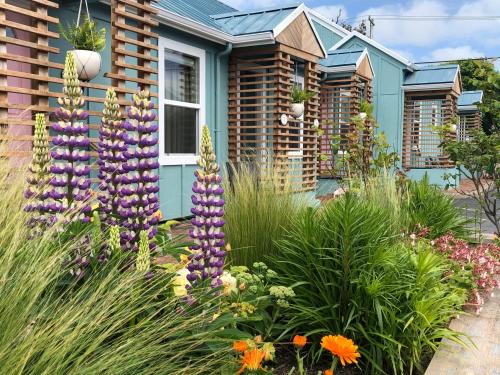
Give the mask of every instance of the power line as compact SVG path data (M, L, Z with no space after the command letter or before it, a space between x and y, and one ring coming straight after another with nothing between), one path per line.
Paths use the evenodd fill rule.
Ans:
M426 21L431 20L473 20L477 21L486 20L500 20L500 15L480 16L428 16L418 15L414 16L396 15L370 15L378 20L407 20L418 21L422 20ZM343 20L345 21L354 19L365 18L368 16L366 15L361 15L360 16L350 17Z
M500 56L495 56L491 57L486 57L470 58L456 59L431 61L417 62L413 63L417 65L422 64L441 63L442 63L466 61L478 61L491 60L496 61L494 60L500 59Z

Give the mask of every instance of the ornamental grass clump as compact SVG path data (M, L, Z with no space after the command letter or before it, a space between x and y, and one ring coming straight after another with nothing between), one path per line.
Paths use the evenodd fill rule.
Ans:
M90 198L90 166L86 163L91 159L87 149L90 143L87 134L90 127L82 121L88 119L88 112L82 109L85 102L81 90L74 59L72 53L67 53L63 75L64 81L64 97L58 97L60 107L55 110L54 115L58 121L51 126L57 134L51 142L55 148L50 154L55 161L50 168L53 175L50 182L53 188L48 195L54 200L48 205L50 212L55 214L66 212L65 218L71 221L80 220L87 222L91 220L87 214L92 210L88 202Z
M159 188L157 184L159 177L156 171L159 167L158 158L158 151L156 147L158 140L155 134L158 129L158 124L154 122L156 115L153 109L154 104L150 99L149 91L143 90L133 95L133 105L126 110L128 119L122 126L129 132L124 139L128 147L124 154L128 161L122 165L124 173L116 178L120 185L118 193L120 206L119 213L122 219L122 224L126 230L121 233L122 243L126 249L137 251L141 231L147 231L149 239L153 238L156 232L155 224L159 221L155 214L159 208L158 194Z
M27 179L28 186L25 192L25 198L30 199L24 209L31 214L26 224L32 229L32 236L40 235L44 229L52 224L53 216L49 214L48 200L49 196L50 168L51 161L50 158L48 133L44 114L36 114L35 123L35 131L33 145L33 155L32 160L28 168L29 172Z
M221 185L222 179L219 173L220 169L216 161L216 156L213 149L209 128L204 126L202 132L202 136L200 148L200 156L198 160L198 168L195 172L196 179L192 188L192 202L194 206L191 210L194 217L191 221L192 225L189 234L195 243L189 247L192 252L188 266L189 273L187 278L192 287L201 281L210 279L211 287L218 287L222 285L221 277L223 271L225 252L222 248L225 243L222 228L224 224L224 201L223 196L224 190Z
M273 169L260 169L248 163L243 162L236 165L231 165L226 173L231 177L224 180L225 200L225 232L227 242L231 244L232 250L228 255L232 264L250 267L256 262L266 262L269 256L276 255L279 251L276 245L276 241L282 239L284 234L299 213L310 205L304 195L294 193L292 188L288 182L283 183L283 175Z
M100 194L98 196L101 220L108 225L116 225L120 223L118 212L120 206L118 194L119 184L123 170L123 164L127 159L124 154L128 148L124 140L126 136L121 119L121 115L117 97L114 89L109 88L106 93L106 98L104 104L103 115L99 132L98 153L99 157L98 161L99 169L98 177Z
M25 203L22 198L24 176L11 170L0 159L0 186L2 193L0 204L0 330L0 361L2 374L58 375L118 374L187 374L195 375L216 374L227 364L230 353L229 340L221 338L221 324L211 322L213 316L202 312L208 308L203 304L192 308L192 315L186 316L178 313L178 301L169 292L170 274L160 271L156 277L146 283L143 275L136 272L124 272L123 263L113 257L95 270L91 277L79 282L66 277L67 271L61 267L61 260L71 253L71 246L80 239L79 235L68 238L51 226L36 240L28 241L29 229L25 224L28 214L21 209ZM221 298L215 297L206 304L212 307ZM115 229L111 239L115 248L117 238ZM95 220L86 226L94 226ZM217 344L219 349L211 350Z

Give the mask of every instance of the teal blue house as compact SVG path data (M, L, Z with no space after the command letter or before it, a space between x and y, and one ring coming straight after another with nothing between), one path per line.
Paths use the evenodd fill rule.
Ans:
M103 88L119 81L119 94L128 95L139 86L148 86L158 107L160 166L160 202L164 217L175 218L189 215L191 190L202 125L207 124L211 130L219 163L251 163L278 168L298 191L313 195L328 192L335 187L337 176L327 174L328 165L337 155L329 155L329 161L319 162L318 153L327 152L325 140L317 137L317 127L326 122L331 123L326 134L343 134L349 129L350 117L359 113L362 99L373 103L375 116L390 145L400 156L400 167L412 178L420 178L426 172L434 183L442 183L442 175L452 167L438 148L439 141L432 127L454 121L458 111L457 101L461 94L461 80L458 66L419 66L363 34L348 31L302 4L243 12L216 0L114 0L110 1L88 0L91 15L107 32L108 48L103 52L101 73L83 88L88 97L102 97ZM61 86L60 73L65 51L72 48L65 41L49 35L51 48L46 49L50 58L48 92L58 92ZM63 23L77 19L79 0L52 1L47 9L49 29L53 33L58 31L53 18ZM291 90L295 84L316 94L303 108L291 105ZM91 137L96 137L102 100L90 101L88 107L91 113ZM20 38L25 26L11 29L12 36ZM39 1L29 2L32 10L41 6ZM55 95L49 95L48 106L54 106ZM457 134L464 134L468 126L459 126ZM14 11L17 17L39 17L30 13L26 16Z

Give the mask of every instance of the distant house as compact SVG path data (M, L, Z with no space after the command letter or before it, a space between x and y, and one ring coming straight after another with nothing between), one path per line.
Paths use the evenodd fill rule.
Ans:
M473 130L481 130L482 120L481 113L477 105L482 103L483 95L483 91L464 91L458 99L458 106L459 124L457 130L457 137L461 140L468 140L471 136L470 132Z
M452 168L437 146L438 142L432 126L446 123L457 114L457 100L462 93L459 66L418 66L372 39L356 32L349 32L303 4L241 12L216 0L90 0L90 14L107 29L108 47L103 54L102 73L91 82L83 83L90 113L91 135L95 141L105 87L117 85L121 104L126 105L137 86L149 88L158 104L159 123L160 203L165 217L189 216L191 188L202 124L207 124L211 129L219 162L252 163L278 167L297 191L315 196L318 188L318 177L326 177L317 155L326 148L318 140L315 128L323 120L333 122L329 132L345 132L353 115L357 114L362 99L373 103L375 116L389 143L401 156L401 165L412 178L420 178L426 171L433 182L439 183L444 170ZM54 101L61 89L61 70L65 52L72 47L58 37L56 23L76 20L79 1L55 0L6 0L0 8L6 19L0 26L8 36L0 39L0 62L5 64L0 72L0 121L3 140L17 141L16 150L8 149L11 157L25 157L29 154L33 112L48 112L56 106ZM317 94L307 103L302 117L293 118L289 95L294 84ZM335 186L335 180L321 179L321 186L327 190ZM22 118L13 108L24 113Z

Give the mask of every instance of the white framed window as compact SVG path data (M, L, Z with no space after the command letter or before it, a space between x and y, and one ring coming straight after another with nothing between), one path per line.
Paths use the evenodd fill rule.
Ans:
M175 41L159 37L159 165L183 165L196 164L201 134L201 127L205 122L205 50Z

